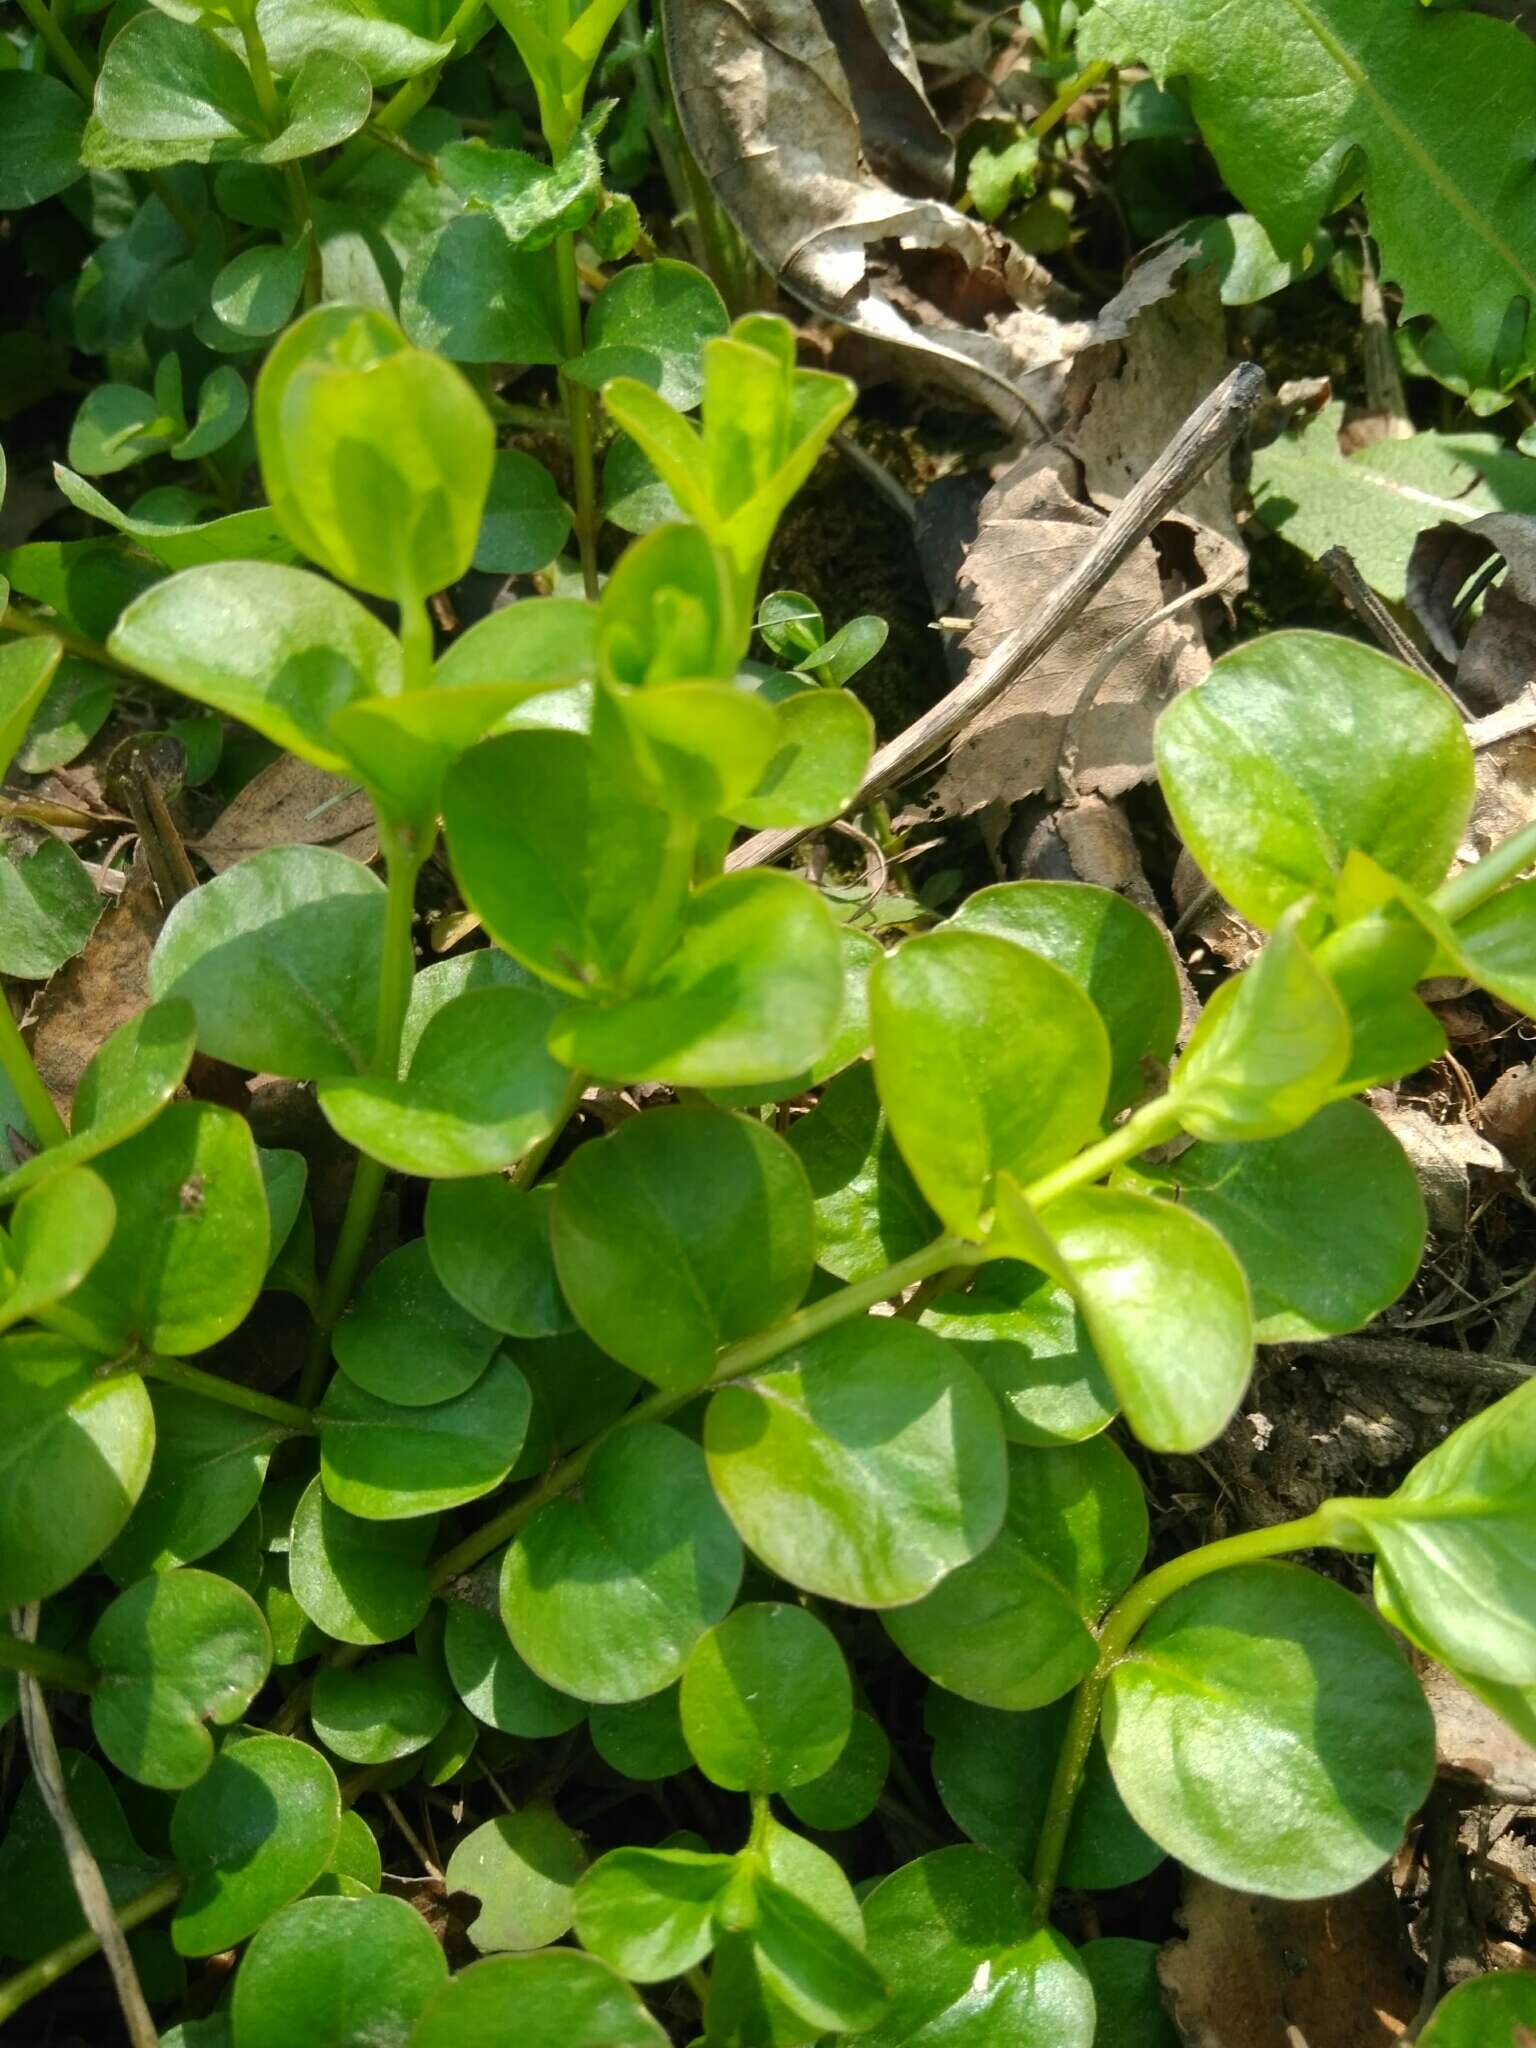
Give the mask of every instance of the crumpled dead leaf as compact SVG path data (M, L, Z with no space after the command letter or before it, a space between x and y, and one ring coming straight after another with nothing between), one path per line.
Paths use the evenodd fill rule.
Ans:
M1429 1659L1415 1655L1414 1662L1435 1723L1438 1773L1480 1803L1536 1805L1536 1748L1451 1673Z
M1472 1170L1508 1174L1508 1168L1500 1150L1465 1122L1437 1123L1425 1110L1412 1106L1385 1106L1377 1111L1404 1149L1418 1177L1424 1197L1431 1235L1440 1240L1453 1240L1465 1235L1470 1210Z
M1409 1982L1397 1909L1387 1882L1379 1877L1341 1896L1305 1901L1272 1900L1225 1889L1209 1880L1187 1873L1181 1915L1188 1938L1165 1946L1157 1971L1177 2024L1191 2048L1310 2048L1386 2048L1403 2037L1417 2010L1418 1995ZM1256 1797L1252 1825L1264 1828L1263 1798Z
M121 1024L142 1011L150 1001L148 970L150 954L164 914L143 850L137 852L124 887L100 917L85 949L53 976L36 1000L30 1050L41 1077L61 1111L71 1105L81 1073L100 1044Z
M216 873L275 845L309 844L330 847L366 864L378 851L371 799L357 784L285 753L255 775L192 847Z
M1509 701L1536 673L1528 654L1536 642L1536 517L1514 512L1494 512L1465 523L1439 522L1422 531L1411 549L1406 580L1406 598L1438 655L1457 667L1457 682L1463 693L1494 704ZM1454 630L1457 599L1479 569L1500 556L1508 566L1501 584L1486 597L1480 617L1474 621L1464 649ZM1493 649L1473 650L1478 639L1505 641L1519 615L1524 613L1516 657L1490 660ZM1467 687L1469 659L1483 688Z

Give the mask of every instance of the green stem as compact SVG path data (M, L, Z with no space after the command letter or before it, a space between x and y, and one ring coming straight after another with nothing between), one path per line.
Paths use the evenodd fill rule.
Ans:
M241 10L239 24L247 64L260 111L274 139L285 124L283 109L261 33L257 26L254 8ZM310 239L304 291L306 306L318 303L320 292L320 255L309 192L301 163L291 161L283 165L283 174L291 215L300 234L308 230Z
M1174 1136L1180 1129L1179 1107L1174 1096L1162 1096L1141 1106L1123 1124L1116 1127L1107 1136L1031 1184L1025 1192L1030 1205L1037 1210L1072 1189L1102 1178L1116 1165Z
M314 1435L316 1426L308 1406L294 1404L188 1365L184 1361L147 1355L137 1362L137 1368L144 1376L267 1419L296 1434Z
M376 143L375 131L398 135L431 100L441 76L442 66L437 66L400 86L389 101L372 116L364 132L352 139L318 178L318 190L332 192L354 174ZM463 56L492 24L484 19L486 0L462 0L436 40L454 45L456 54Z
M1029 124L1028 133L1034 139L1041 140L1064 118L1076 101L1102 81L1111 71L1112 67L1107 60L1096 60L1064 85L1047 108Z
M21 10L54 59L67 81L89 103L93 100L95 79L92 73L42 0L19 0Z
M66 650L118 674L136 677L138 673L116 659L105 647L66 627L55 619L39 617L12 605L6 607L0 619L0 629L30 637L48 637L58 640Z
M87 1659L55 1650L10 1634L0 1628L0 1668L27 1673L42 1681L76 1690L90 1692L100 1680L97 1668Z
M594 442L590 391L562 372L561 382L567 411L574 474L575 528L586 597L594 600L598 594L597 546L598 520ZM557 288L563 352L567 361L580 355L583 347L581 305L574 233L558 236L555 247Z
M512 1186L526 1188L534 1183L550 1151L559 1138L581 1099L589 1082L589 1075L574 1071L568 1080L563 1098L550 1130L544 1138L536 1142L517 1164L510 1177Z
M380 834L386 860L387 882L386 914L372 1073L398 1079L401 1040L415 966L411 933L417 877L431 847L430 837L419 845L409 846L382 824ZM299 1385L299 1401L311 1409L321 1398L329 1363L331 1335L349 1299L388 1175L384 1165L360 1154L334 1252L319 1299Z
M1490 850L1486 856L1442 885L1429 899L1433 907L1453 923L1465 917L1526 868L1536 863L1536 820Z
M34 1963L0 1983L0 2024L8 2020L18 2011L100 1950L100 1943L95 1935L87 1930L65 1942ZM129 1932L174 1903L183 1891L185 1880L178 1874L163 1879L117 1910L118 1924Z
M429 686L435 651L435 644L430 613L426 600L419 598L402 599L399 606L399 636L403 660L403 685L407 692Z
M1034 1920L1044 1926L1050 1912L1073 1813L1112 1671L1158 1606L1181 1589L1217 1571L1285 1553L1321 1547L1348 1547L1341 1523L1334 1518L1334 1503L1326 1502L1310 1517L1251 1531L1197 1549L1167 1563L1138 1582L1107 1615L1099 1635L1099 1654L1093 1671L1080 1683L1063 1737L1036 1852L1032 1879Z
M670 122L669 110L646 44L644 26L637 0L629 0L624 11L624 34L637 53L630 71L645 115L654 151L672 201L675 219L684 224L692 257L698 267L706 268L706 252L697 218L690 220L691 198L687 176Z
M0 1066L10 1083L39 1143L45 1148L66 1141L68 1132L45 1085L41 1080L4 992L0 989Z

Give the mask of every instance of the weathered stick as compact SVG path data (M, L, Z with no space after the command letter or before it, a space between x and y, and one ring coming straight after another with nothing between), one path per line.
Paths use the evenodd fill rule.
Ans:
M849 809L854 809L916 772L955 739L984 709L1030 670L1140 543L1238 436L1254 414L1266 386L1260 366L1247 362L1233 371L1184 422L1157 460L1111 514L1071 573L1042 603L1036 617L1001 640L975 672L876 754ZM726 865L731 871L772 862L807 836L801 827L759 833L729 854Z

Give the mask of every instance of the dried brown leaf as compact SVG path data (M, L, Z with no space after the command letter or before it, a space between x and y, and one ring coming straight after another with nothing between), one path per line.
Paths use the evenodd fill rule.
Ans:
M235 797L200 840L193 842L195 851L217 873L274 845L307 844L331 847L365 863L378 852L371 799L356 784L285 753L259 772Z
M1536 1805L1536 1748L1446 1669L1428 1659L1415 1658L1421 1684L1434 1718L1439 1773L1479 1802Z
M102 914L85 948L53 977L37 999L31 1050L40 1075L62 1111L72 1102L81 1072L98 1046L120 1025L143 1010L150 1001L147 966L164 914L143 852L137 853L122 891Z

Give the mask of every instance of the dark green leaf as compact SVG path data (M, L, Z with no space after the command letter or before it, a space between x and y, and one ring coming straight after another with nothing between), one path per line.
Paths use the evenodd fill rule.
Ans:
M887 1779L891 1758L890 1744L878 1721L861 1709L855 1709L848 1741L828 1770L786 1791L785 1802L802 1824L819 1830L838 1831L855 1827L872 1813Z
M67 188L82 174L79 153L86 112L78 96L60 81L38 72L12 70L0 75L0 207L11 211L36 204Z
M110 1242L115 1222L115 1206L104 1182L86 1168L63 1167L23 1195L12 1213L8 1237L0 1238L10 1288L0 1305L0 1329L8 1328L27 1317L39 1318L78 1286Z
M679 1706L683 1734L697 1764L709 1779L731 1791L774 1792L817 1778L837 1760L851 1732L852 1702L849 1675L838 1644L826 1626L804 1610L779 1602L744 1604L707 1632L695 1646L682 1672Z
M594 1706L590 1713L589 1728L594 1748L606 1763L623 1776L647 1782L669 1777L687 1769L691 1759L680 1725L678 1686L673 1686L636 1702Z
M230 2013L240 2048L289 2048L301 2039L308 2048L355 2048L364 2041L385 2048L405 2043L419 2014L449 1977L443 1950L425 1920L403 1898L305 1898L285 1907L261 1928L239 1965Z
M497 1573L477 1583L476 1600L454 1598L447 1603L443 1650L449 1675L463 1702L481 1722L504 1733L528 1739L542 1739L565 1733L586 1718L586 1703L547 1685L520 1657L509 1640L495 1604ZM483 1592L492 1604L480 1605L478 1595Z
M388 1521L429 1514L474 1500L501 1484L516 1461L527 1430L531 1404L527 1382L512 1361L499 1355L472 1386L457 1397L428 1406L399 1406L364 1391L343 1374L333 1380L319 1411L322 1477L327 1495L346 1511L369 1520Z
M309 1713L316 1736L336 1755L357 1764L370 1766L393 1762L424 1749L447 1723L455 1702L447 1680L436 1663L415 1654L395 1654L352 1667L322 1666L316 1676Z
M925 1201L897 1147L881 1111L872 1066L861 1060L825 1088L814 1111L790 1124L789 1141L806 1170L815 1204L818 1264L839 1279L848 1282L869 1278L927 1245L942 1232L939 1222Z
M303 1610L327 1635L344 1642L366 1646L395 1641L411 1633L429 1609L433 1589L425 1565L436 1535L436 1517L427 1516L382 1525L349 1515L327 1498L317 1477L309 1483L294 1514L288 1559L291 1591Z
M0 1952L29 1964L87 1930L55 1822L44 1803L35 1778L29 1773L22 1783L0 1851ZM121 1906L166 1875L167 1864L140 1846L111 1780L95 1759L68 1748L60 1749L65 1794L114 1905Z
M1092 1984L1097 2012L1096 2048L1115 2048L1118 2043L1135 2041L1138 2048L1182 2048L1181 2037L1167 2014L1157 1970L1159 1951L1157 1943L1119 1937L1101 1937L1088 1942L1079 1950L1079 1958Z
M0 972L21 980L46 980L84 948L105 905L80 857L60 840L48 839L21 860L0 857Z
M1005 1435L1013 1442L1036 1445L1079 1442L1104 1429L1116 1414L1115 1397L1094 1350L1080 1311L1067 1291L1026 1264L997 1259L978 1269L964 1291L942 1293L921 1314L919 1322L945 1339L985 1382L999 1402Z
M574 1326L556 1276L550 1241L555 1187L516 1188L500 1175L433 1183L425 1209L425 1240L439 1283L470 1319L495 1331L525 1339L558 1336Z
M261 113L248 71L234 51L206 29L153 10L134 18L111 42L96 86L95 118L110 139L114 168L155 168L178 161L208 162L217 155L242 154L262 133Z
M401 319L413 341L459 362L558 363L564 354L557 316L558 299L551 251L514 252L500 224L490 215L470 213L453 220L416 248L408 265L401 292Z
M585 353L566 366L566 375L597 388L614 376L634 377L684 412L693 409L703 395L702 351L706 341L727 331L728 318L723 301L709 278L692 266L666 257L621 270L596 297L585 323Z
M667 2038L633 1990L597 1958L557 1946L534 1954L489 1957L458 1973L428 2007L411 2037L410 2048L505 2048L508 2013L517 2013L518 2048L575 2048L582 2042L599 2048L666 2048Z
M130 1520L103 1562L119 1585L205 1556L232 1536L258 1501L272 1449L285 1432L265 1418L172 1387L156 1387L153 1394L154 1460L148 1483Z
M219 273L212 286L212 308L221 321L240 336L260 339L277 331L290 318L300 296L312 246L312 233L307 229L288 243L256 243L232 259Z
M207 1957L235 1945L307 1888L327 1866L337 1840L342 1810L335 1776L318 1750L294 1739L257 1734L228 1744L203 1778L180 1795L171 1818L171 1844L188 1883L172 1922L172 1937L180 1954Z
M475 1384L498 1347L498 1333L467 1313L444 1289L432 1267L425 1239L416 1239L388 1255L370 1273L333 1335L332 1346L338 1366L359 1386L382 1401L408 1407L430 1405L454 1398Z
M498 451L472 566L481 571L506 575L531 573L548 565L559 553L571 531L571 515L547 469L533 457L516 449Z

